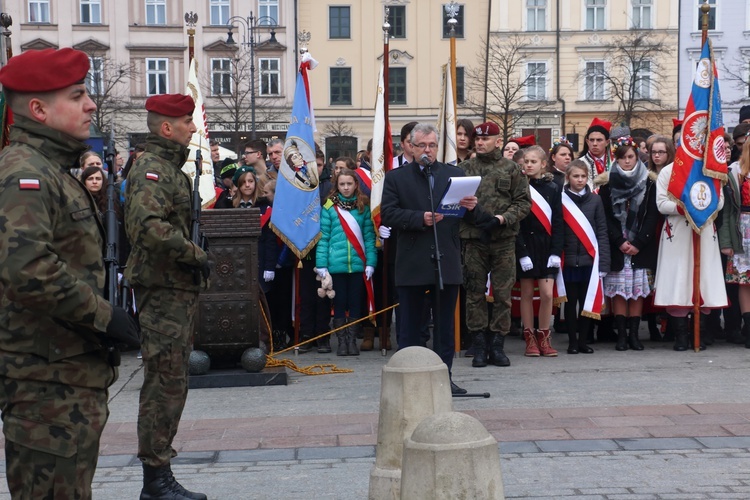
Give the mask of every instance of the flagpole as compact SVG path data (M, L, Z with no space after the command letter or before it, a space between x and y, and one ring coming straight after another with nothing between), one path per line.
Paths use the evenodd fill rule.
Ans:
M389 33L390 25L388 21L389 11L388 5L384 7L384 21L382 26L383 34L383 98L384 120L385 130L381 132L383 134L391 128L388 127L389 119ZM383 261L381 277L381 298L383 306L388 305L389 270L389 257L390 239L384 239L383 244L382 257ZM392 311L382 313L380 324L379 339L379 345L382 357L387 355L387 339L390 335L387 322L388 314L392 314ZM384 153L383 158L384 163L382 167L384 172L390 171L391 165L386 163L391 160ZM383 141L391 141L391 136L386 136ZM385 145L383 150L386 150Z
M450 19L448 21L450 28L449 37L450 35L450 67L452 83L451 88L453 99L454 110L453 108L454 117L457 117L457 99L456 76L456 35L455 28L458 21L455 18L458 12L459 7L454 0L451 0L450 4L446 7L446 11L448 11Z
M188 27L187 31L188 37L188 68L194 57L194 48L195 26L198 20L198 15L191 11L185 14L185 20Z
M12 120L12 114L3 93L2 100L0 126L0 150L9 144L9 131ZM13 56L11 38L11 32L9 29L12 24L12 17L6 13L0 13L0 26L2 26L2 33L5 37L6 60L5 63L6 65Z
M700 290L700 275L701 253L701 232L697 232L693 231L693 256L694 260L693 279L693 343L695 352L700 352L700 299L701 295ZM708 26L710 7L707 0L701 5L702 19L702 29L701 48L705 44L708 38Z

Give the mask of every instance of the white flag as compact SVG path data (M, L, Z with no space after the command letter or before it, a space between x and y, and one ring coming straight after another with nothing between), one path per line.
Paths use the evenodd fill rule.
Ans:
M204 207L215 201L214 172L211 158L204 102L198 81L195 57L190 64L186 94L191 95L195 103L195 108L193 114L193 120L196 126L197 130L193 135L190 142L188 159L181 169L194 180L196 152L200 148L202 156L200 178L200 190L202 203Z
M386 171L390 169L393 155L390 125L388 118L385 114L385 104L384 65L381 61L376 98L371 159L371 190L370 201L372 218L376 227L380 227L380 208Z
M455 106L453 96L453 86L451 74L450 65L447 64L443 66L443 87L441 103L437 126L438 130L438 145L437 161L448 164L457 165L456 137Z

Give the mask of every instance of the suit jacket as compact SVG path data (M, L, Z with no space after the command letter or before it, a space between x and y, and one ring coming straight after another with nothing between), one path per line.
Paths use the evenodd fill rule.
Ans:
M392 227L397 233L397 245L395 278L396 286L410 286L431 285L435 283L435 266L432 256L435 254L433 228L424 224L424 213L430 210L429 179L422 171L418 163L413 162L387 173L385 178L381 206L381 219L383 225ZM455 285L463 283L459 231L460 217L446 217L436 225L441 256L441 261L443 280L444 284ZM436 162L430 166L434 177L434 203L438 204L448 185L448 178L465 176L461 168ZM464 221L473 222L476 216L473 212L466 211Z

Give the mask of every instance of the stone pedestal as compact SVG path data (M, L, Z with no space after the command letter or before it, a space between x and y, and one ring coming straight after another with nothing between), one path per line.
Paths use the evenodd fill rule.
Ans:
M368 498L374 500L401 499L400 491L401 465L404 439L410 436L419 423L427 417L440 412L450 412L452 408L452 399L448 369L439 356L429 349L421 347L408 347L395 353L382 370L381 390L377 448L375 465L371 471Z
M461 498L480 500L493 500L504 499L504 494L499 453L497 442L477 419L462 413L449 412L435 414L424 419L404 442L400 499L417 500L450 500Z

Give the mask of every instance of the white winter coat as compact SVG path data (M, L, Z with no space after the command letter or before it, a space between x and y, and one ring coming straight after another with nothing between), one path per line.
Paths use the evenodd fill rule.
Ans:
M668 186L672 170L672 164L664 167L658 176L656 196L657 208L665 217L665 222L660 235L657 266L655 280L655 290L654 304L658 306L675 307L693 307L693 250L692 245L693 231L684 216L678 213L676 204L668 195ZM720 308L728 306L717 231L713 224L703 230L700 236L701 263L700 272L701 306L708 308ZM719 201L719 210L724 206L723 189Z

